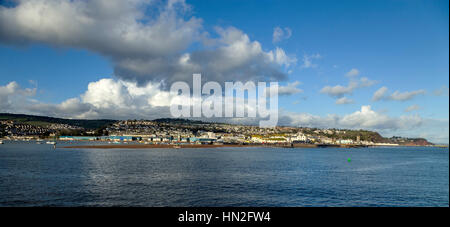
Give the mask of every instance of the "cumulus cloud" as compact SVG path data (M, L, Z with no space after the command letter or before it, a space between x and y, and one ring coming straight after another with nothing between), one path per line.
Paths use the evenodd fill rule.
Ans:
M268 52L269 59L271 62L275 62L280 65L284 65L284 66L288 67L293 64L296 64L297 62L297 58L294 56L291 57L286 55L285 51L282 49L278 47L273 51Z
M103 55L112 61L115 75L123 80L137 81L140 86L150 81L158 83L164 81L163 86L179 80L191 81L193 73L202 73L207 80L220 82L242 80L284 80L286 76L279 66L287 67L296 62L295 57L288 56L281 48L265 52L258 41L253 41L243 32L233 27L225 28L216 27L217 38L210 38L210 34L204 30L201 19L189 15L190 6L182 0L171 0L163 4L158 1L130 0L94 0L90 1L74 0L21 0L13 7L0 7L0 42L21 45L33 43L42 43L54 46L85 49Z
M373 110L368 104L367 106L362 106L360 110L346 115L341 116L333 114L323 117L305 113L292 113L288 115L291 120L291 124L297 126L317 127L326 128L338 128L361 129L384 130L392 130L412 128L420 126L422 122L422 118L417 115L403 116L395 118Z
M285 39L289 39L290 38L292 34L292 30L291 29L287 27L283 29L284 28L276 27L275 26L273 33L273 43L276 43L281 41Z
M423 89L418 90L407 92L409 91L403 92L396 91L389 95L388 92L388 88L384 86L377 90L374 94L372 98L373 101L386 100L402 101L406 101L410 100L419 95L423 95L427 92Z
M22 89L17 82L13 81L4 86L0 86L0 108L1 112L11 112L15 111L17 103L22 103L24 99L26 99L36 94L36 88L28 88Z
M137 59L127 59L119 63L116 72L124 78L133 79L137 74L139 78L147 78L151 77L157 81L163 80L170 84L175 81L191 81L193 73L202 73L202 78L209 81L225 82L228 81L246 81L283 80L287 78L285 73L279 70L279 66L288 66L296 62L295 57L288 57L280 47L273 51L264 52L260 43L256 41L251 41L247 35L241 31L233 27L225 28L216 27L216 31L219 35L216 45L217 48L212 50L200 50L190 53L186 53L178 57L177 60L168 62L164 59L158 59L158 61ZM149 72L155 72L155 74L149 74Z
M43 103L32 98L36 93L36 88L30 89L31 88L21 89L17 82L12 82L4 86L0 86L0 106L1 112L23 113L68 118L93 119L103 118L118 119L140 118L147 119L151 119L161 117L167 117L168 109L170 98L162 99L161 96L169 97L171 95L166 91L159 90L159 85L150 83L145 86L138 86L136 82L130 82L121 80L105 79L89 83L87 90L78 97L68 99L58 104ZM164 103L164 108L157 104Z
M67 0L58 1L52 0L20 0L15 7L8 8L0 7L0 39L6 42L17 43L42 42L56 45L88 49L110 57L117 58L146 56L148 57L174 54L186 48L194 38L200 36L201 20L192 17L188 20L180 20L174 7L175 1L170 1L169 6L165 7L153 18L146 18L141 9L149 6L150 2L141 0L130 0L126 1L118 0L71 1ZM139 22L145 20L152 20L148 23ZM181 0L177 4L184 4Z

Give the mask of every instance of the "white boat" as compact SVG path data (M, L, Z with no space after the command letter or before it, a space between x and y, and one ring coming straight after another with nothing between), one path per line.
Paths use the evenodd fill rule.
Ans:
M47 141L46 144L50 144L55 145L57 143L53 141Z
M0 144L4 144L3 140L0 140Z

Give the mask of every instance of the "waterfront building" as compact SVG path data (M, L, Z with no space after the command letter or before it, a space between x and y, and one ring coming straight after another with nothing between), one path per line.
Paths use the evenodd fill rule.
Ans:
M353 144L354 143L352 139L341 139L337 141L339 142L337 143L342 144Z
M92 141L99 140L99 137L91 136L61 136L60 135L59 140L72 141Z

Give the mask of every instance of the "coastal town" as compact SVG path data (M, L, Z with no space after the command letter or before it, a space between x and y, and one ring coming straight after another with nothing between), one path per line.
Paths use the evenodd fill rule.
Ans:
M52 123L37 121L30 121L22 122L9 119L0 121L0 134L3 141L10 140L41 141L45 139L55 141L102 141L113 144L126 144L131 143L135 144L158 145L260 145L291 147L313 147L328 146L351 147L384 146L396 146L400 145L415 146L432 146L426 139L416 138L415 139L398 137L385 138L376 132L363 130L325 129L302 127L293 127L283 126L268 128L261 128L257 126L219 123L167 118L152 120L133 120L111 121L97 128L90 128L64 123Z

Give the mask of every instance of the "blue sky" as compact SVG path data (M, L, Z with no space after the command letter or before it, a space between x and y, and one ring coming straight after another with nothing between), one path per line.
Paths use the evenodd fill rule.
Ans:
M101 13L105 12L120 15L115 22L99 16L90 18L99 21L94 30L81 22L77 23L55 12L65 10L78 18L90 17L81 13L85 5L69 2L65 5L46 0L37 0L32 4L28 1L1 1L0 21L0 88L5 89L13 80L19 85L15 90L36 89L30 94L19 98L9 93L8 98L3 98L5 112L20 112L56 115L63 117L117 117L112 115L105 115L98 109L105 100L88 100L89 85L108 78L114 81L138 81L140 87L149 82L154 83L171 76L154 76L161 71L151 68L144 72L131 67L127 59L136 62L164 59L168 72L177 71L169 67L171 60L184 54L204 56L206 50L220 51L222 46L207 44L231 34L249 38L249 45L257 42L263 49L257 53L264 55L280 47L291 61L288 65L284 61L276 69L288 78L279 82L282 86L298 81L297 88L303 91L280 96L280 108L287 113L292 113L292 124L315 126L311 123L294 119L295 113L325 118L330 115L337 115L343 119L369 105L376 114L363 116L379 118L381 124L365 125L351 125L352 128L365 128L379 130L385 135L401 134L407 136L426 136L440 142L448 142L449 26L448 1L399 1L278 1L254 0L238 1L234 0L220 1L175 1L179 8L171 9L170 2L144 3L137 1L135 8L130 9L113 1L109 3L115 7L106 7L100 3L91 8ZM166 32L153 24L174 28L171 34L180 34L181 40L176 37L158 40L158 36L138 43L143 46L142 50L131 51L136 45L113 37L116 33L104 34L119 27L124 20L133 25L145 21L149 32ZM59 22L35 23L40 18L29 16L39 9L40 5L50 4L47 10L56 10L43 15L54 18L61 17ZM403 127L409 120L397 127L387 127L388 122L399 122L407 116L420 118L420 123L414 128ZM337 95L324 91L325 87L346 86L355 81L355 87ZM373 101L374 93L382 87L388 88L382 99ZM67 105L61 104L74 98L77 105L64 112ZM274 40L274 32L278 27L283 33L278 40ZM337 100L344 97L350 104L336 104ZM127 19L138 14L144 14L131 23ZM199 73L211 75L205 65ZM37 105L31 109L22 108L12 102L26 106ZM370 85L362 86L361 78L366 78ZM352 70L359 72L352 76L345 75ZM87 108L87 104L96 106L96 111ZM347 123L330 126L351 127ZM116 50L116 46L125 46L126 50ZM38 108L55 109L46 112ZM218 27L224 29L223 33L217 32ZM157 17L166 12L168 17ZM116 118L127 118L126 113ZM139 28L130 32L140 33ZM98 29L100 34L91 31ZM15 19L11 15L21 16Z

